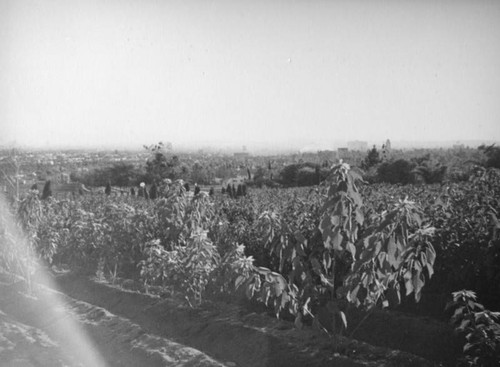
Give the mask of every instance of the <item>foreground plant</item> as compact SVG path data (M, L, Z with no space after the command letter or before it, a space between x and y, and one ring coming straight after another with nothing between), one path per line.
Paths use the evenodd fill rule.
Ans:
M476 293L467 289L451 293L454 299L447 304L446 309L455 309L451 321L457 332L465 336L466 343L463 348L463 357L460 362L464 366L500 366L500 312L493 312L485 309L483 305L476 302Z
M390 209L379 213L365 211L358 185L362 176L343 162L332 169L326 194L321 205L316 209L317 219L315 230L311 230L307 215L311 210L309 205L297 201L291 205L291 213L269 210L261 214L259 222L263 240L270 252L279 258L279 273L263 267L256 267L244 282L239 277L236 286L244 285L248 296L253 297L267 304L273 303L277 317L284 310L295 316L295 324L301 328L304 316L313 317L313 324L338 332L347 327L347 320L342 308L343 299L369 310L378 304L383 307L400 303L403 286L407 295L413 293L416 301L420 300L421 292L427 278L431 278L436 255L430 240L434 231L433 227L423 226L422 212L416 203L405 199L397 201ZM315 315L314 308L325 307L331 314L332 325L321 325Z

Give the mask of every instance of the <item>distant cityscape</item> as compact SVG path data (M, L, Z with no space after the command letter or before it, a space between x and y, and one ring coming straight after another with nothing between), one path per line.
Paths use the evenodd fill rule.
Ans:
M314 153L320 151L353 151L366 152L374 146L379 150L384 148L401 150L420 149L476 148L481 145L500 145L500 140L464 140L454 141L450 140L436 141L414 141L392 140L388 139L379 141L352 140L348 141L335 140L330 142L305 142L291 141L287 143L275 144L264 142L250 142L242 143L222 141L218 142L199 141L195 142L170 143L167 138L163 142L171 145L172 151L185 153L198 152L225 154L243 153L243 155L259 155L305 153ZM158 141L146 142L126 146L122 145L98 145L92 146L75 144L71 145L56 145L44 144L33 146L21 144L15 141L0 144L0 150L16 148L23 149L48 150L85 150L110 151L114 150L129 151L139 151L143 149L143 145L158 143Z

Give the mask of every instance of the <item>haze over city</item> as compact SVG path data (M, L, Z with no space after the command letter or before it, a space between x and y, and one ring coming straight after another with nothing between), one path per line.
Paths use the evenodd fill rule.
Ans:
M154 1L122 0L77 2L60 0L46 1L0 1L0 145L12 143L37 147L136 147L161 141L170 141L176 146L198 145L297 146L325 148L337 142L353 140L423 142L500 141L500 74L497 69L500 64L500 2L496 1L283 1Z

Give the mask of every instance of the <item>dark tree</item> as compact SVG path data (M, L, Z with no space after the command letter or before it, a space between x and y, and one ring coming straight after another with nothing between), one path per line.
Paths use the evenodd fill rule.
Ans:
M228 184L227 187L226 191L230 197L233 197L233 194L232 189L230 184Z
M184 185L184 187L187 193L188 192L190 191L190 186L188 182L187 181Z
M111 189L111 185L109 181L108 182L106 185L105 190L105 194L109 196L110 195L112 190Z
M240 185L239 183L237 187L236 197L238 197L243 196L242 187L241 183Z
M211 187L209 191L209 196L214 196L215 192L213 187Z
M135 196L135 189L132 187L130 190L130 192L131 196Z
M377 150L375 144L373 147L368 153L363 163L363 167L366 169L370 169L369 168L374 166L381 162L380 156L378 151Z
M31 190L36 190L37 192L38 188L37 183L36 183L32 185L30 189Z
M150 199L154 200L155 199L158 197L158 188L156 184L157 183L153 183L149 192L149 195Z
M415 166L411 163L403 159L400 159L393 162L387 162L383 163L379 166L377 171L378 179L383 182L387 182L393 184L399 183L403 184L407 184L413 182L413 175L412 171Z
M297 185L297 177L300 167L300 165L296 164L292 164L283 168L280 173L281 179L282 184L286 186L293 186Z
M199 186L197 185L195 185L194 195L196 195L200 193L200 191L201 191Z
M486 166L489 167L500 168L500 147L497 147L493 145L487 146L486 147L483 143L478 149L483 152L486 156L487 158L486 162Z
M47 180L44 186L42 194L41 199L44 200L52 196L51 183L51 181L49 180Z
M257 182L264 180L266 173L264 168L259 166L256 170L254 174L253 179L256 183Z

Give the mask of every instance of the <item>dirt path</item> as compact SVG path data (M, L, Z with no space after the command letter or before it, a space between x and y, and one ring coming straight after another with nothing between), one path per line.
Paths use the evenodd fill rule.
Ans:
M338 367L371 366L433 366L430 362L410 354L385 348L376 347L354 340L335 345L332 339L312 330L296 330L290 322L280 321L261 314L244 311L234 305L219 304L197 310L186 307L180 300L170 297L163 298L127 290L104 283L70 275L57 278L58 287L63 293L40 287L36 292L36 298L27 296L17 288L0 282L0 366L96 366L226 366L230 367L279 366L295 367L302 366L333 366Z
M0 284L0 366L45 366L49 367L68 366L102 367L109 366L192 366L214 367L225 366L200 351L152 334L148 333L138 325L125 318L117 316L104 309L50 290L41 288L36 291L36 297L29 296L5 284Z

